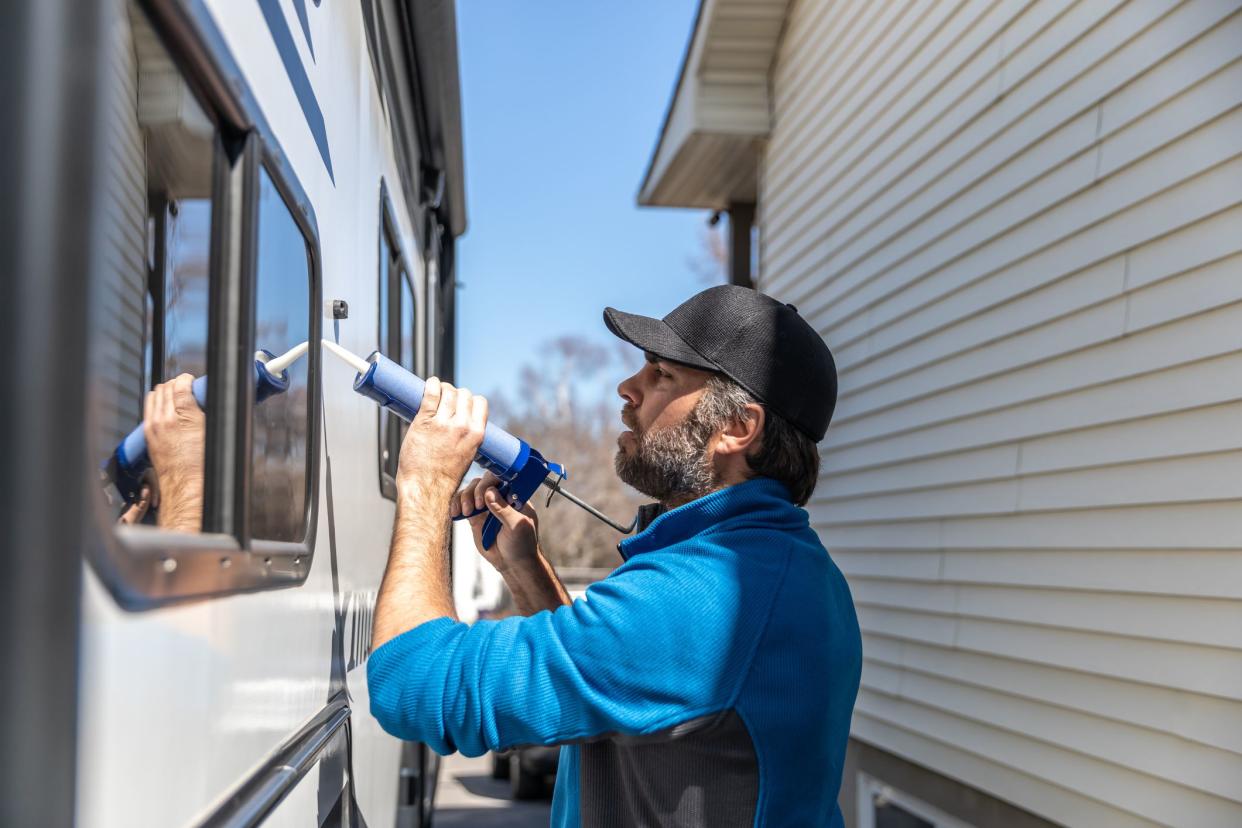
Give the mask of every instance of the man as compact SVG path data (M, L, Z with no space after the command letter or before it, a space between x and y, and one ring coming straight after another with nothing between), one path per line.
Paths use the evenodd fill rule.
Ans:
M823 438L836 400L836 373L828 348L795 308L748 289L726 285L701 292L660 320L605 310L607 328L645 352L647 364L617 387L624 404L615 466L621 479L657 500L643 529L618 545L625 563L572 604L539 548L534 510L515 511L496 496L495 478L485 477L455 492L481 441L487 410L485 400L432 378L402 447L397 478L398 508L390 556L377 604L368 677L372 712L390 734L468 755L532 744L563 744L554 802L553 825L627 826L841 825L836 799L861 663L860 635L848 587L799 508L809 500L819 475L816 443ZM448 513L485 508L504 524L493 550L482 552L501 572L526 616L464 625L455 618L448 576ZM471 519L477 544L485 514Z

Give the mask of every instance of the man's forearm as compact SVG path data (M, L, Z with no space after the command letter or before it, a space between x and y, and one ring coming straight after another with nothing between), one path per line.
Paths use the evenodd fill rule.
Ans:
M541 551L537 551L534 558L522 563L508 565L501 573L514 598L521 615L531 615L545 609L554 610L558 607L571 603L568 593L551 565Z
M201 476L190 480L183 480L169 475L161 484L160 506L157 515L157 524L160 528L182 532L197 533L201 531L202 519L203 486Z
M448 504L452 493L451 489L444 491L399 492L397 513L389 557L376 605L372 644L375 650L391 639L427 621L443 617L456 618L451 589Z

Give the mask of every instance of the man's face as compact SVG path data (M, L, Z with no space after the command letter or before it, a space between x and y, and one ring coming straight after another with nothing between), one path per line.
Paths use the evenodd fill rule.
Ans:
M624 402L620 418L629 429L619 436L615 464L619 478L639 491L661 501L702 496L716 482L707 446L712 432L693 415L711 373L647 355L647 361L641 370L621 383L617 389Z

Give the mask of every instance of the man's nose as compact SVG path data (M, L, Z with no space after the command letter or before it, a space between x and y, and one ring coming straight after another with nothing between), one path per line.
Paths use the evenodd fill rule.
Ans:
M619 383L617 387L617 392L620 397L633 406L637 406L641 401L641 396L637 387L637 373Z

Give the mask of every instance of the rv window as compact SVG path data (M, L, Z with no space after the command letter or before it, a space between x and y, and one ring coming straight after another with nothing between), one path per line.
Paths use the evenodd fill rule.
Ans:
M120 605L143 610L166 602L301 584L313 560L319 392L310 375L318 362L314 348L283 371L261 373L250 356L261 350L278 356L302 343L319 341L319 263L315 214L208 14L193 12L191 27L180 27L179 4L107 4L106 18L112 39L103 102L106 124L100 242L89 280L89 442L94 468L103 473L95 512L106 535L89 553L98 573ZM194 376L194 402L180 407L165 397L161 412L144 413L144 399L155 388L160 397L182 373ZM274 373L279 393L263 394L258 388ZM190 40L188 55L176 51L183 38Z
M379 253L379 349L387 356L413 372L417 367L417 307L410 274L405 266L385 203L381 207L381 223ZM389 412L381 411L379 423L379 455L381 491L385 497L395 498L395 481L401 442L409 425Z
M310 422L308 359L298 359L281 375L274 376L282 389L265 397L258 391L253 411L251 505L251 536L258 539L298 542L304 538L306 517ZM265 168L260 174L257 226L257 264L255 272L255 319L254 336L256 355L279 356L309 339L311 327L311 272L307 241Z

